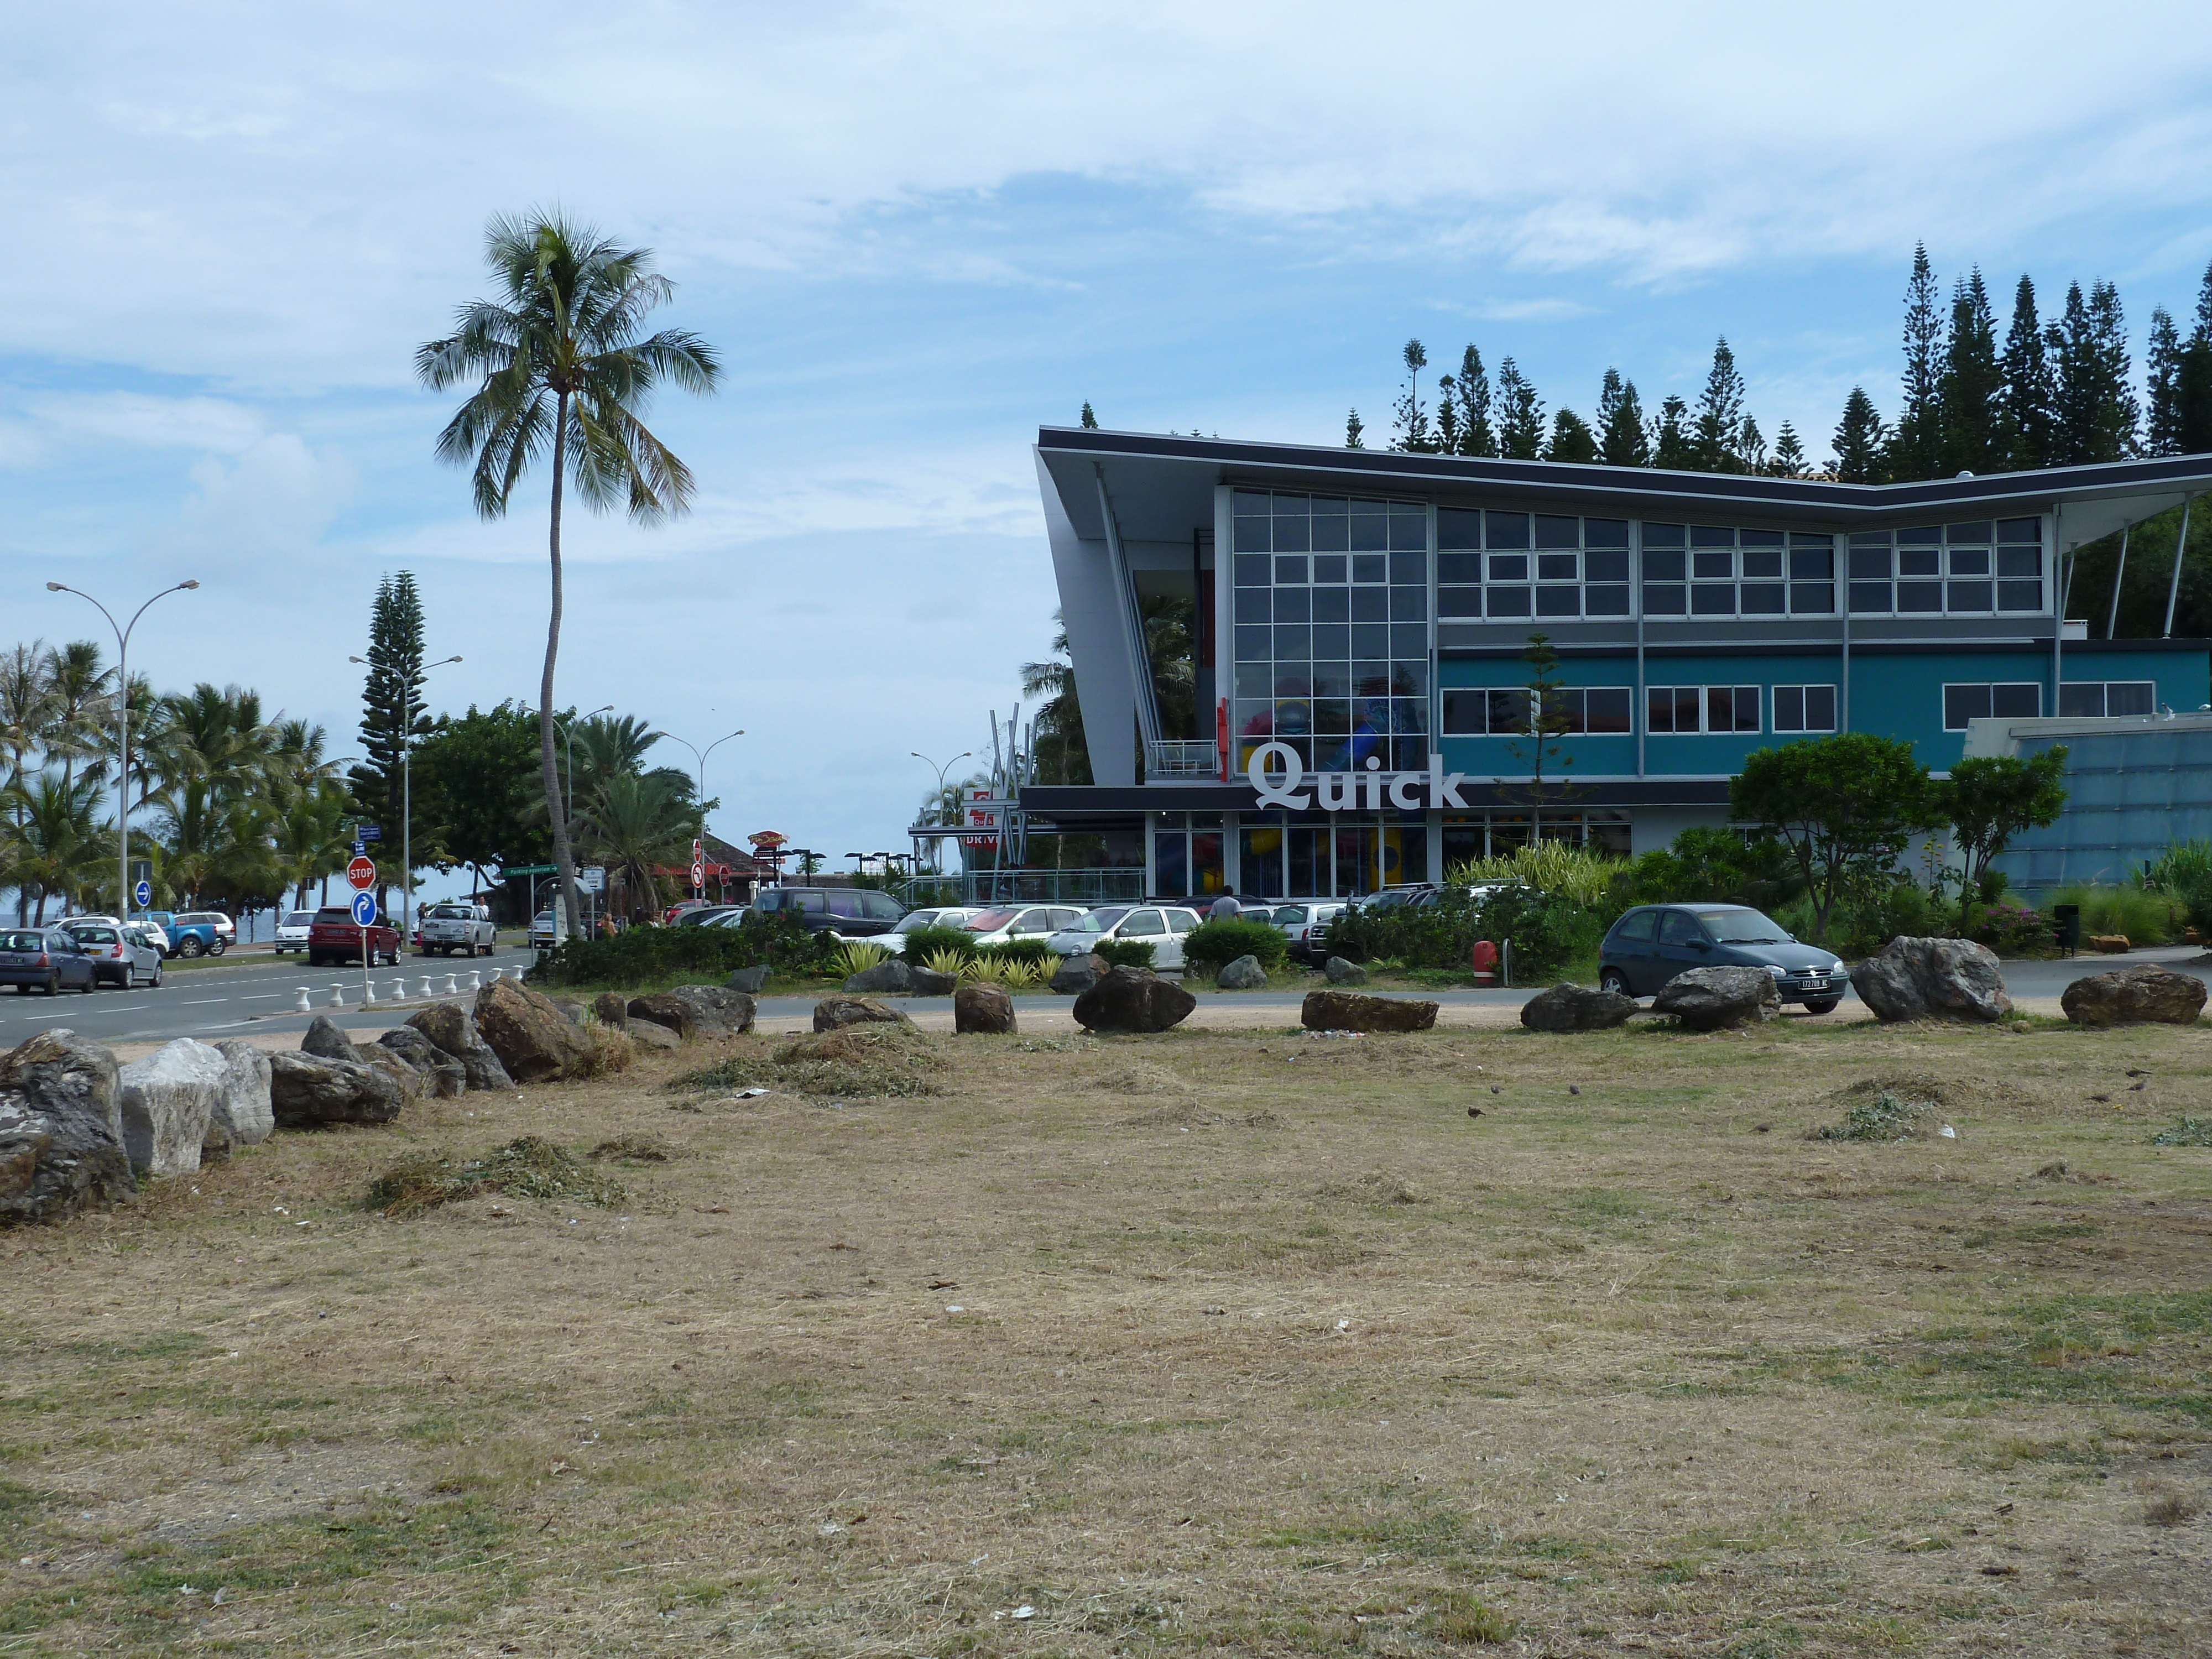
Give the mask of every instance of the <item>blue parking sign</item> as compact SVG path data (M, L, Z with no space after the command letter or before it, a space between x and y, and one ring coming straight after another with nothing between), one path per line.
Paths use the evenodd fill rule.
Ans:
M142 879L135 885L133 895L136 903L143 908L149 904L152 895L152 889L149 881Z
M356 925L364 928L371 925L376 919L376 902L373 894L364 891L356 894L352 900L351 913Z

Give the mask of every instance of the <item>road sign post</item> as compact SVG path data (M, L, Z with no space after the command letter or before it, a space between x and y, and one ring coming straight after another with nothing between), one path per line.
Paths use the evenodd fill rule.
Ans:
M363 1007L367 1006L372 997L369 978L369 927L376 917L376 904L373 895L365 890L359 890L351 902L351 915L361 931L363 971ZM371 865L367 881L374 882L374 871ZM356 864L367 864L367 860L356 860ZM349 878L352 878L353 872L349 868ZM356 884L365 887L366 882Z
M150 882L142 878L137 882L133 890L133 898L142 911L149 906L152 895Z

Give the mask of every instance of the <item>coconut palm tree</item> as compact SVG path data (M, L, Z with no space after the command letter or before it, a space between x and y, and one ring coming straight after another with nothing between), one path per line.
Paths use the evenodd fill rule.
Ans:
M0 659L0 749L7 752L7 769L0 775L0 792L8 800L4 821L0 821L0 880L15 886L16 892L16 924L21 927L28 917L27 889L15 872L21 855L21 837L25 807L20 795L14 793L27 781L29 756L39 751L52 716L52 683L42 641L15 645Z
M679 775L629 771L607 778L578 808L579 831L592 856L608 869L610 880L620 893L624 913L635 918L641 900L649 912L659 900L653 869L682 863L699 831L700 816L690 799L689 781Z
M46 659L51 691L49 721L42 739L48 761L59 760L63 764L65 786L74 784L77 762L92 761L88 775L99 776L114 716L110 699L114 673L101 665L100 647L92 641L76 641L50 650Z
M634 520L650 523L687 509L695 486L689 468L642 423L649 397L664 380L700 394L713 391L721 373L716 353L696 333L669 329L640 338L645 314L672 296L672 283L653 270L650 250L625 247L555 213L538 212L493 218L487 228L486 258L502 295L460 307L455 333L418 348L417 377L434 391L471 381L476 387L439 436L436 452L449 463L472 467L474 505L483 519L501 518L528 465L550 449L550 557L551 605L539 700L541 768L567 927L574 932L579 903L556 764L553 691L562 614L562 527L564 489L571 481L588 507L603 511L621 502Z
M102 876L113 874L114 844L112 825L101 825L94 814L101 787L96 777L58 778L49 771L9 790L22 810L21 838L12 874L16 881L37 893L33 925L43 924L47 897L57 896L68 904L96 885Z

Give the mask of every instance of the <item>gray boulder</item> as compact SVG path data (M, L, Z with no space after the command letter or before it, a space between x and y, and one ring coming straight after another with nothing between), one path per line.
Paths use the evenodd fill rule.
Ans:
M1181 1023L1196 1006L1195 998L1181 986L1160 978L1147 969L1116 965L1076 999L1073 1012L1077 1023L1093 1031L1153 1033L1166 1030Z
M441 1003L416 1012L405 1024L423 1034L439 1049L461 1064L469 1090L512 1091L516 1085L495 1051L480 1036L471 1006L459 1003Z
M58 1029L37 1034L0 1058L0 1224L64 1218L87 1206L125 1201L138 1189L121 1139L117 1091L118 1067L111 1051Z
M868 968L848 976L841 988L846 992L859 994L906 994L913 990L913 973L908 964L898 957L890 957Z
M1985 947L1968 940L1901 936L1892 939L1883 951L1851 968L1851 980L1861 1000L1884 1023L1935 1018L1990 1024L2009 1015L2013 1007L1999 969L1998 958Z
M216 1107L229 1085L229 1066L213 1048L188 1038L179 1038L118 1069L117 1097L125 1148L136 1173L171 1176L198 1171Z
M757 997L763 989L771 971L764 963L734 970L725 981L726 988Z
M1712 1030L1771 1020L1780 1013L1780 998L1772 975L1759 967L1714 966L1689 969L1668 981L1654 1000L1654 1012L1675 1017L1685 1028L1694 1030Z
M1017 1030L1015 1012L1009 994L1001 986L984 982L970 982L959 986L953 998L956 1033L1012 1034Z
M1612 1029L1620 1026L1638 1009L1636 1000L1608 990L1560 982L1531 998L1522 1006L1521 1021L1527 1029L1551 1032L1577 1032Z
M682 1040L676 1031L647 1018L641 1018L629 1022L623 1028L629 1041L640 1050L657 1052L674 1051L682 1046Z
M1217 988L1226 990L1264 989L1267 982L1267 972L1255 955L1248 954L1224 963L1216 975Z
M279 1051L270 1054L272 1107L279 1127L303 1128L337 1124L374 1125L392 1121L400 1115L405 1098L399 1083L386 1071L355 1059L325 1058L304 1053Z
M742 1035L752 1030L757 1007L753 995L720 987L677 986L665 994L684 1003L691 1009L693 1034L701 1038L712 1039Z
M925 996L949 996L955 994L960 982L957 975L942 972L923 966L909 965L912 994Z
M1368 976L1364 967L1340 957L1331 955L1326 961L1323 971L1326 978L1331 985L1356 985L1366 983Z
M2159 964L2143 964L2076 980L2062 994L2062 1009L2068 1019L2078 1024L2100 1027L2145 1023L2196 1024L2209 997L2205 981Z
M1433 1029L1440 1005L1433 1000L1387 997L1352 991L1333 989L1309 991L1301 1002L1301 1024L1308 1030L1373 1032L1409 1032Z
M257 1145L268 1139L275 1128L271 1092L271 1066L268 1054L251 1042L229 1038L212 1045L225 1060L227 1080L225 1090L211 1115L208 1140L203 1146L203 1158L224 1157L241 1146Z
M323 1058L349 1060L356 1058L350 1036L325 1015L318 1015L311 1022L301 1042L300 1052Z
M599 1045L556 1001L509 978L484 984L476 998L473 1009L477 1030L497 1055L508 1076L525 1083L589 1076L599 1070ZM580 1013L581 1004L568 1004ZM425 1030L437 1042L436 1033Z
M628 1011L629 999L620 992L611 991L601 994L592 1000L592 1013L602 1025L618 1030L626 1029L629 1022Z
M461 1063L446 1054L414 1026L402 1025L380 1034L376 1045L399 1057L420 1076L424 1091L442 1098L456 1098L466 1091L466 1073Z
M911 1024L906 1015L874 999L839 995L821 999L813 1011L812 1029L817 1032L831 1030L852 1025L871 1024Z
M651 1024L667 1031L680 1040L687 1040L698 1035L696 1012L690 1003L666 994L650 994L630 999L626 1006L627 1024Z
M1109 966L1103 959L1095 955L1083 954L1065 957L1049 979L1049 988L1054 994L1079 996L1097 983L1109 972Z

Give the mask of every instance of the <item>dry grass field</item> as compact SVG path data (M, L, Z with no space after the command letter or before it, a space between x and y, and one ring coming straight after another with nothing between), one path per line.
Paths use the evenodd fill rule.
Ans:
M786 1038L746 1039L652 1059L616 1079L417 1106L392 1130L287 1135L115 1213L0 1236L8 1289L0 1319L0 1654L831 1655L2207 1653L2212 1640L2212 1150L2154 1147L2153 1133L2212 1099L2212 1030L1909 1031L1788 1020L1745 1036L1456 1030L1349 1041L1215 1030L1129 1039L924 1037L776 1063ZM564 1148L612 1204L491 1191L394 1218L364 1206L372 1181L411 1157L410 1194L525 1135ZM1939 1109L1895 1143L1819 1140L1872 1079Z

